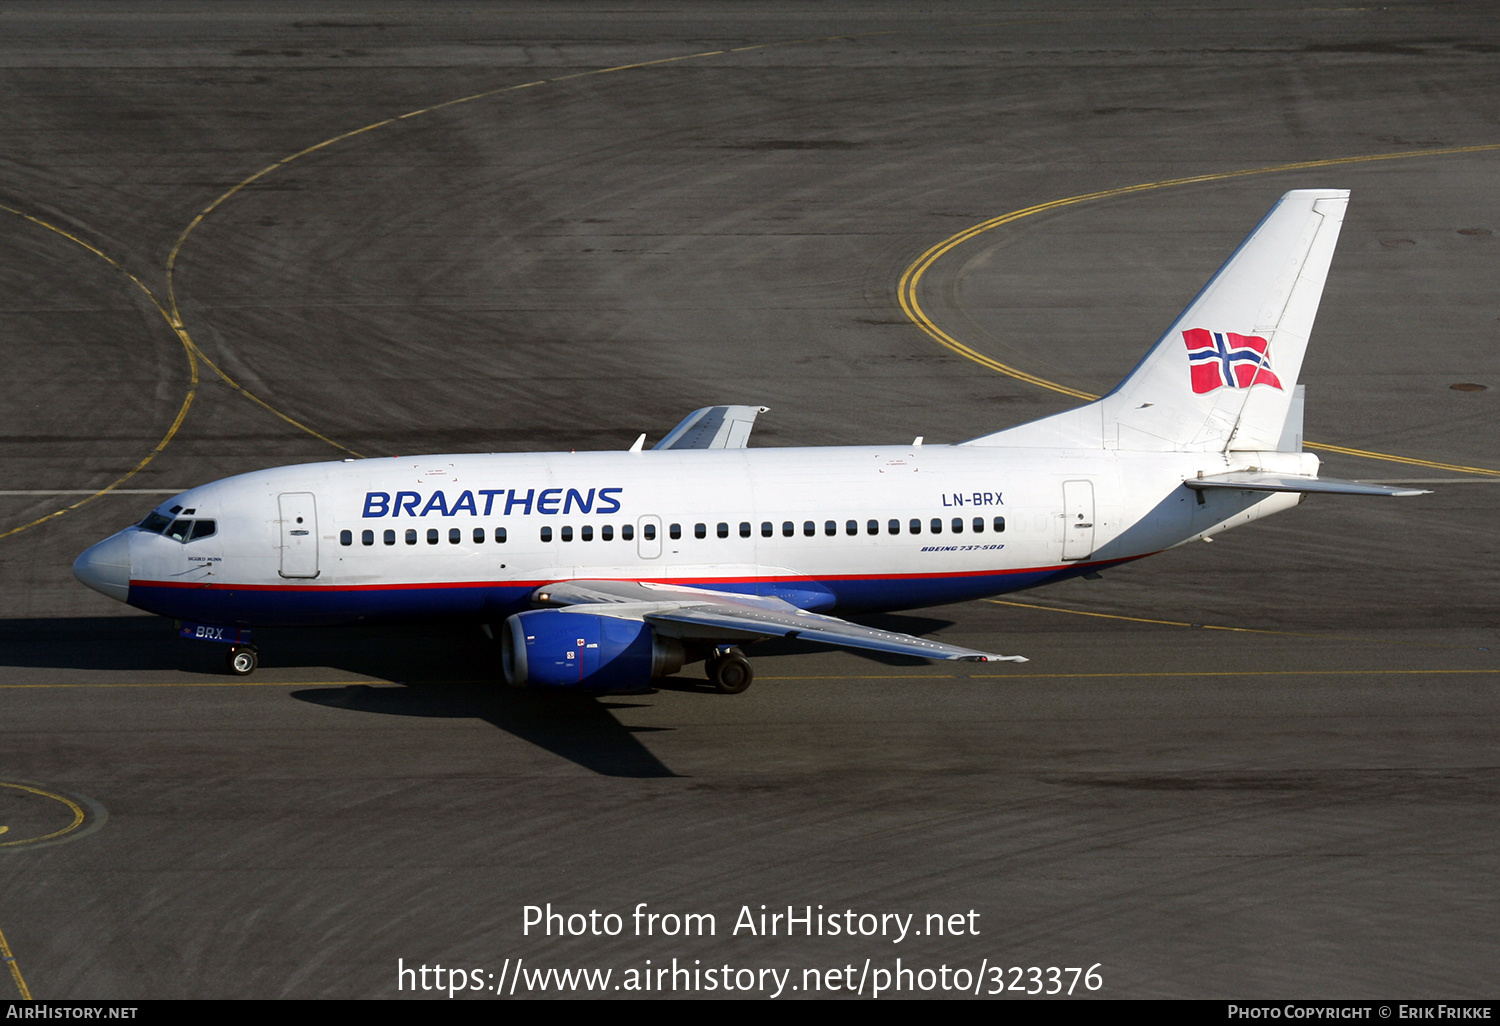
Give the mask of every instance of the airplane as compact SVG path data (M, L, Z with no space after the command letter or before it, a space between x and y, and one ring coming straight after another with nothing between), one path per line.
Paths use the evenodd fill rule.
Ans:
M509 684L591 691L636 691L698 659L719 692L742 693L754 677L741 646L775 636L931 659L1025 662L1025 657L992 653L857 624L833 615L955 603L1084 576L1255 521L1320 493L1404 496L1424 491L1318 477L1319 459L1302 448L1303 389L1296 384L1349 196L1346 190L1310 189L1286 193L1121 383L1096 402L955 444L886 444L852 447L750 448L747 443L762 406L722 405L696 410L648 451L643 433L628 451L445 455L346 460L255 471L189 489L78 556L73 571L81 582L113 599L179 621L182 635L226 644L230 672L249 675L259 663L251 629L435 619L474 622L500 637L502 674Z

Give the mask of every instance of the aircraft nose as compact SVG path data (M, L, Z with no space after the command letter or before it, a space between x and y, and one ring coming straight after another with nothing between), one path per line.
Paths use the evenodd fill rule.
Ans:
M85 585L111 598L124 602L128 601L128 595L131 571L130 537L128 532L120 532L88 548L74 562L73 571L76 578Z

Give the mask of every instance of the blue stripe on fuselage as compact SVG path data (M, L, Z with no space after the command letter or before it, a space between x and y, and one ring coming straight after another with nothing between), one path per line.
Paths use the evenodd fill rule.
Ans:
M531 606L531 596L540 583L433 586L330 587L290 585L272 588L179 588L132 581L129 605L172 618L228 625L261 626L311 626L427 619L497 621ZM1015 572L950 576L780 581L685 579L667 582L675 586L698 587L746 595L776 595L799 606L822 612L875 612L947 604L1031 588L1096 570L1107 564L1088 564Z

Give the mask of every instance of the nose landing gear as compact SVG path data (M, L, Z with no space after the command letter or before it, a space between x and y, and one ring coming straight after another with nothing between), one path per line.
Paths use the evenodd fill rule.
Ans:
M237 676L248 676L258 667L258 648L250 641L251 633L250 628L211 625L177 621L179 637L191 640L214 642L229 646L226 655L227 666L230 673Z
M258 665L258 651L255 646L237 644L231 646L227 654L227 662L230 673L237 676L247 676L253 673Z

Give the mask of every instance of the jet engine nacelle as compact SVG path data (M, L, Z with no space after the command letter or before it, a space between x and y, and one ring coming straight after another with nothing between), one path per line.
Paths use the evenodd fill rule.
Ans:
M659 637L645 622L602 615L551 609L523 611L506 619L502 633L502 662L506 683L516 686L564 687L588 690L630 690L645 688L653 678L676 672L684 663L683 645L674 639Z

